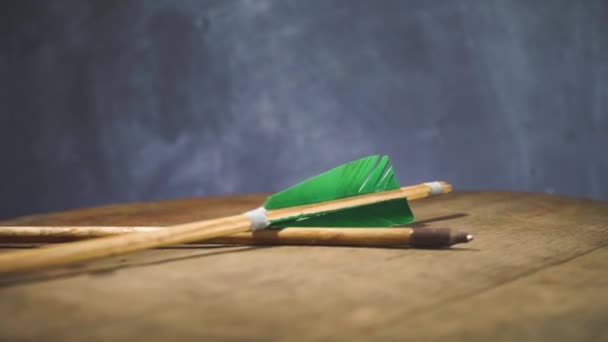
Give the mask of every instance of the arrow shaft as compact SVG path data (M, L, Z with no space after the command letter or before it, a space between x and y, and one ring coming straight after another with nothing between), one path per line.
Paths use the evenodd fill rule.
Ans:
M149 232L145 234L125 234L89 240L51 246L43 248L0 254L0 274L23 272L74 263L102 257L113 256L137 251L152 248L205 240L250 231L250 218L241 214L222 218L173 225L165 229ZM399 189L383 193L355 197L319 203L316 211L312 211L311 205L282 209L268 212L268 219L288 218L304 212L320 212L358 206L401 197L414 199L429 196L431 192L430 186L418 185L409 190ZM452 189L448 184L446 192Z

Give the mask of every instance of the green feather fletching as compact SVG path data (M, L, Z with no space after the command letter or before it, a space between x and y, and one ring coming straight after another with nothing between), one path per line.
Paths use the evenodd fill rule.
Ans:
M264 203L264 207L269 210L315 203L382 191L397 189L399 186L394 177L390 161L386 155L382 157L375 155L350 162L303 181L287 189L271 195Z
M342 210L326 213L322 213L316 216L309 216L294 217L283 220L278 220L271 222L271 226L275 228L296 227L389 227L407 224L413 222L414 216L405 199L395 199L363 206L354 207Z
M390 160L387 156L374 155L347 163L297 184L287 189L270 196L263 205L269 210L328 201L348 197L396 189L400 187L394 176ZM386 227L406 224L413 222L414 217L405 199L396 199L367 205L354 207L330 212L322 212L272 221L271 226L276 227Z

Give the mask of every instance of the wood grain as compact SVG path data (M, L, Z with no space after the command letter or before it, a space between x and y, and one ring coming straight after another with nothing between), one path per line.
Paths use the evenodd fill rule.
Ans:
M506 340L602 340L608 336L608 268L604 266L608 251L608 203L540 194L496 193L454 193L411 203L420 226L446 227L473 232L478 239L463 248L431 250L335 247L220 247L178 248L144 251L44 273L34 278L0 278L0 340L172 340L228 339L232 340L319 339L342 340L372 339L395 340ZM264 196L240 196L117 205L20 218L1 224L20 225L132 225L161 226L237 213L260 204Z

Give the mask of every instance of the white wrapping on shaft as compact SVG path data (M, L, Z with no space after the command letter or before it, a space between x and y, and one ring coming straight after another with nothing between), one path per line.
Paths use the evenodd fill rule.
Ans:
M266 214L266 210L263 206L258 208L244 213L245 216L249 217L251 224L251 228L250 228L252 232L266 228L269 224Z
M434 181L436 182L432 182L424 183L426 185L430 188L430 193L431 195L435 195L442 194L443 192L443 188L440 182Z

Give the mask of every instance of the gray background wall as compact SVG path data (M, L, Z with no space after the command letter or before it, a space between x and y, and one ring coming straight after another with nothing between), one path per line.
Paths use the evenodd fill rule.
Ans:
M440 178L454 183L457 189L506 189L545 192L608 199L608 1L598 0L572 1L487 0L469 1L266 1L19 1L0 2L0 202L0 217L117 202L232 193L274 191L343 162L373 153L390 154L402 185Z

